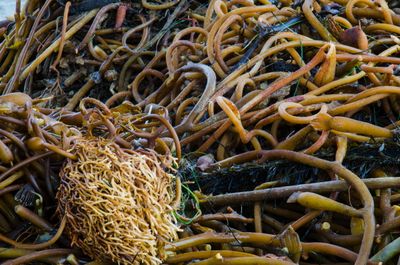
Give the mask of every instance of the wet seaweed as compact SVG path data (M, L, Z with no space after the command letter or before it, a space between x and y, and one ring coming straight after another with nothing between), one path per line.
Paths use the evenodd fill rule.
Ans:
M191 189L199 189L201 186L201 191L206 194L221 194L248 190L252 190L260 184L271 181L278 181L283 184L290 185L294 185L325 180L329 180L328 174L324 174L325 179L321 179L321 171L315 168L304 165L282 160L269 161L263 164L253 163L247 163L226 168L218 169L207 172L203 172L196 167L196 160L193 158L184 160L179 173L183 180L191 184L189 185ZM343 163L344 166L362 178L367 178L374 169L383 169L388 172L398 171L400 167L400 144L398 141L388 140L380 143L365 143L357 145L353 144L349 148L348 154ZM317 157L332 161L334 160L334 151L327 149L314 154Z

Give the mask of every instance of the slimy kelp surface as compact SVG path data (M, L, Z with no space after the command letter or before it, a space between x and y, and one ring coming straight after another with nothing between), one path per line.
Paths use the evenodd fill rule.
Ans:
M33 262L83 264L87 263L210 264L397 264L399 257L399 150L400 18L398 1L370 0L292 0L131 1L96 1L31 0L21 7L18 0L14 21L0 21L0 121L0 157L1 163L0 188L0 240L4 245L0 257L7 265ZM119 152L129 159L143 152L156 156L150 167L133 174L133 168L123 168L120 160L107 161ZM128 220L138 227L126 241L116 235L126 228L122 217L131 212L122 206L131 197L136 199L128 205L141 205ZM102 231L91 242L78 241L70 229L80 227L81 221L87 231ZM116 147L106 152L103 143L92 149L91 156L83 156L86 148L74 148L92 137ZM96 205L87 220L73 215L79 211L61 211L70 205ZM170 177L166 183L168 190L160 207L155 183L160 183L165 173ZM110 162L120 171L113 176L102 179L98 169ZM80 172L77 157L91 157L93 165ZM75 194L61 182L66 178L75 181L81 189ZM129 190L129 181L117 181L124 176L145 176ZM111 203L118 205L114 220L101 208ZM136 216L147 203L155 208L147 218ZM107 216L109 221L104 227L94 222L96 216ZM109 197L96 193L96 187L103 187ZM63 174L73 167L74 178ZM85 174L94 181L84 186ZM90 244L96 244L97 253L90 251ZM146 235L155 237L150 244Z

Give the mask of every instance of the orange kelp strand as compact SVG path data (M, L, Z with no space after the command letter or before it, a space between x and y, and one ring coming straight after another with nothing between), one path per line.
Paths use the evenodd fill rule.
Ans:
M364 122L355 120L350 118L342 117L333 117L328 114L320 113L322 114L318 114L317 118L311 122L312 127L317 130L335 130L343 132L356 133L374 137L378 137L389 138L393 137L393 133L391 130L377 126Z

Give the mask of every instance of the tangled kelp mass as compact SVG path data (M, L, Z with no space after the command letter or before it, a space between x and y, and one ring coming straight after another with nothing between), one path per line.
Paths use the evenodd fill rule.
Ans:
M0 121L0 223L1 259L7 264L48 263L65 264L357 264L396 264L400 261L399 170L400 161L399 124L400 4L396 1L374 0L283 0L137 1L93 0L75 1L29 0L23 8L18 1L14 21L0 21Z
M161 252L163 242L177 239L177 228L171 214L174 200L172 183L173 177L162 169L157 162L157 154L146 152L126 152L113 142L102 139L76 139L75 149L74 153L79 154L78 162L71 160L64 166L61 175L61 183L57 197L60 202L58 211L61 217L66 216L68 225L67 232L72 240L72 244L76 245L93 258L105 259L110 258L123 264L134 264L135 260L141 264L157 264L164 258Z

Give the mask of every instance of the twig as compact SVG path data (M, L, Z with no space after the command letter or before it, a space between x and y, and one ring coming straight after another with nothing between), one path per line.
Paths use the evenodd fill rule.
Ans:
M246 202L252 202L268 200L288 197L295 192L305 192L328 193L338 191L345 191L349 189L349 186L346 181L326 181L328 182L323 182L290 186L272 188L264 190L260 190L240 192L207 197L199 201L203 204L208 203L215 205L221 205L230 204L228 205L238 204ZM394 177L384 177L386 178L372 179L364 179L362 180L369 189L380 189L400 187L400 178Z

